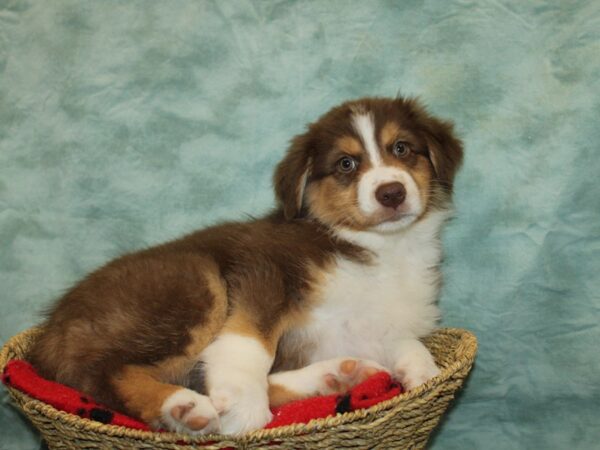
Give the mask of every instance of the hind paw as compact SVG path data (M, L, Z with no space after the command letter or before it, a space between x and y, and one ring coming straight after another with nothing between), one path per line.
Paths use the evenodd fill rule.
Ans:
M161 408L162 418L162 423L171 431L190 434L206 434L220 431L219 416L209 398L189 389L182 388L176 391L165 400Z

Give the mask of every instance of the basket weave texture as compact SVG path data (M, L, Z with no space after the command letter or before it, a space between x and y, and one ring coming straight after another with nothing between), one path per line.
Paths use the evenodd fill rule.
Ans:
M369 408L322 419L317 419L305 424L297 424L266 430L260 430L238 437L215 435L196 437L173 433L161 433L135 430L127 428L104 424L60 411L13 388L7 386L8 391L15 402L42 434L51 449L186 449L199 448L208 450L228 448L243 449L267 448L271 450L284 449L337 449L342 448L415 449L424 448L431 433L471 369L477 349L477 342L474 335L463 329L446 328L438 330L424 340L441 370L441 374L420 387ZM31 328L11 338L0 351L0 372L11 359L27 359L28 350L40 332L40 328Z

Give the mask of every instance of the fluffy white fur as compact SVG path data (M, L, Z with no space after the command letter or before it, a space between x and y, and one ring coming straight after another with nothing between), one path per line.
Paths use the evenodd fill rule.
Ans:
M296 337L305 340L315 346L310 363L342 356L350 356L378 361L389 369L403 374L402 378L410 381L409 389L415 385L411 380L425 380L438 373L430 366L431 356L418 340L432 331L439 317L436 301L438 290L438 274L435 269L441 258L439 232L449 213L434 213L411 227L391 234L372 232L339 231L341 236L371 250L375 256L373 265L366 265L339 258L334 270L327 275L327 280L322 291L322 304L314 310L308 325L295 331Z
M375 135L375 127L372 113L360 113L358 114L354 114L352 118L353 127L360 136L368 155L372 165L375 167L381 165L382 161Z
M232 333L223 333L201 353L200 358L205 364L205 381L209 396L215 408L221 415L220 420L222 433L231 434L242 433L262 427L271 420L272 415L269 409L267 390L267 376L272 365L273 357L257 339Z
M424 383L440 373L439 369L436 365L432 356L426 347L420 341L413 339L404 339L396 343L396 347L393 349L394 353L394 359L393 374L407 389L411 389Z

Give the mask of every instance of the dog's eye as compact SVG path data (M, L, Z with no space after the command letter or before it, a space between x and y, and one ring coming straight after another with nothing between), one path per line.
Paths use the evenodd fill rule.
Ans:
M394 143L393 148L393 152L396 157L406 157L410 152L410 147L408 143L403 141L398 140Z
M355 160L351 157L345 156L340 159L337 164L339 171L345 173L349 173L356 169L357 164Z

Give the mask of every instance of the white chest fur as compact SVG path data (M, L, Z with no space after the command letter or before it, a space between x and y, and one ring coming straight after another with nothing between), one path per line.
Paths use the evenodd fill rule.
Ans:
M371 359L390 367L393 363L394 345L403 339L420 337L429 333L434 327L439 315L436 304L439 282L438 266L441 256L439 231L448 214L436 213L400 233L385 235L370 233L354 233L343 236L373 251L375 255L372 265L361 264L347 259L339 258L334 269L328 273L321 291L321 303L312 311L312 318L304 329L297 331L300 338L311 343L314 348L310 355L310 362L345 356L352 356Z

